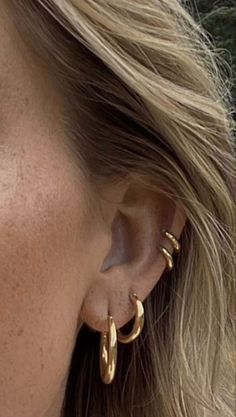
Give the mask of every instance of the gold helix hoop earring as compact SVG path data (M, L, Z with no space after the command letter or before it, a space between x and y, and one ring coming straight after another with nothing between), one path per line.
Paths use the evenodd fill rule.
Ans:
M117 333L117 337L118 341L125 344L129 343L133 341L138 337L142 330L144 325L144 310L142 302L139 299L135 293L131 293L133 294L130 294L130 298L134 306L135 310L135 320L133 328L129 334L127 335L122 334L122 333L118 328Z
M169 238L173 246L175 251L178 252L179 252L181 247L180 243L173 234L167 231L165 231L164 234L167 238Z
M114 378L116 369L117 359L117 333L115 324L114 320L112 316L108 316L108 332L101 332L100 341L100 372L102 380L106 384L110 384Z
M175 252L179 252L181 248L180 242L179 242L173 234L167 231L164 231L163 233L170 241L173 247ZM173 269L174 264L173 262L173 258L170 252L165 248L161 246L160 247L160 248L165 258L167 263L167 267L169 271Z

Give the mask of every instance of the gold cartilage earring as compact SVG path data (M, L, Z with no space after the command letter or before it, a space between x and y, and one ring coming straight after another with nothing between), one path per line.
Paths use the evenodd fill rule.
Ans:
M117 332L114 320L112 316L108 316L108 332L101 332L100 341L100 373L102 379L105 384L110 384L114 378L116 369L117 359Z
M167 264L167 268L169 271L173 269L174 264L173 262L173 258L170 252L165 248L161 246L160 247L160 248L166 260Z
M164 234L167 238L169 238L173 246L175 251L178 252L179 252L181 248L181 244L180 243L173 234L167 231L165 231Z
M173 247L175 252L179 252L181 248L180 242L179 242L173 234L167 231L164 231L163 233L170 241ZM167 263L167 267L169 271L172 270L174 265L173 258L170 252L165 248L161 246L160 247L160 248L165 258Z
M117 335L118 341L125 344L129 343L133 341L138 337L142 330L144 325L144 310L142 302L139 299L135 293L131 293L133 294L130 294L130 298L134 306L135 310L135 320L134 325L131 331L128 335L124 335L118 328L117 332Z

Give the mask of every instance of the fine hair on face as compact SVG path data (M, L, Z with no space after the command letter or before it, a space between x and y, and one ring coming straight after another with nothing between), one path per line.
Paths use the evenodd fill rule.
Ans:
M150 193L161 195L178 203L185 213L187 220L181 238L182 251L175 259L175 269L158 282L144 302L146 318L145 327L136 343L119 347L117 375L113 383L107 387L100 379L98 362L99 332L94 332L85 324L78 333L71 359L61 417L234 417L234 352L236 295L235 288L235 156L233 107L230 91L230 79L226 81L224 62L217 54L203 30L193 19L181 0L7 0L7 4L19 34L49 75L62 100L62 120L66 133L65 151L80 168L91 187L90 215L95 211L93 200L103 187L134 181Z

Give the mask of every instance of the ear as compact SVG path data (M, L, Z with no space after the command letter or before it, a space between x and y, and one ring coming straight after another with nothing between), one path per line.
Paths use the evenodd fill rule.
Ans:
M85 296L80 314L80 319L93 329L99 331L107 331L107 314L113 315L117 328L124 326L135 314L129 296L130 292L135 292L142 301L147 297L158 281L167 267L166 260L159 246L165 247L172 254L174 249L170 241L162 234L163 229L169 231L179 240L186 221L186 215L179 205L165 196L156 192L148 190L142 185L135 183L116 188L108 189L104 192L101 202L101 213L103 213L104 230L108 230L110 238L110 246L104 258L99 261L100 269L94 272L95 276L89 289ZM97 236L97 246L103 241Z

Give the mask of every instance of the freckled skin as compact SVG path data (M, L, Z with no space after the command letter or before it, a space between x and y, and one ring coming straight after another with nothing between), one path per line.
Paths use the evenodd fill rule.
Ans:
M4 159L4 176L9 179L6 191L0 194L0 267L0 332L1 336L0 347L0 407L5 411L0 414L11 417L15 414L11 410L9 415L7 409L14 410L14 402L20 416L34 416L34 409L29 410L29 414L24 413L20 414L19 404L25 405L18 399L18 389L21 396L25 394L25 402L32 396L38 396L42 405L51 390L51 398L61 382L67 368L72 346L75 327L82 294L79 279L79 272L83 277L83 266L78 255L84 254L79 240L84 243L81 209L84 203L69 168L62 171L61 166L66 166L66 162L56 145L42 144L36 140L28 152L20 152L21 144L16 156L10 156L6 165L7 155L1 155ZM46 149L48 158L41 158ZM31 408L36 401L30 400Z
M4 11L4 3L0 1L0 75L1 79L0 140L0 417L58 417L70 359L77 332L77 322L80 308L90 271L87 266L86 255L93 246L91 236L92 230L87 221L87 201L84 181L82 176L70 159L62 144L65 139L63 130L59 122L59 99L46 76L42 73L14 30Z

